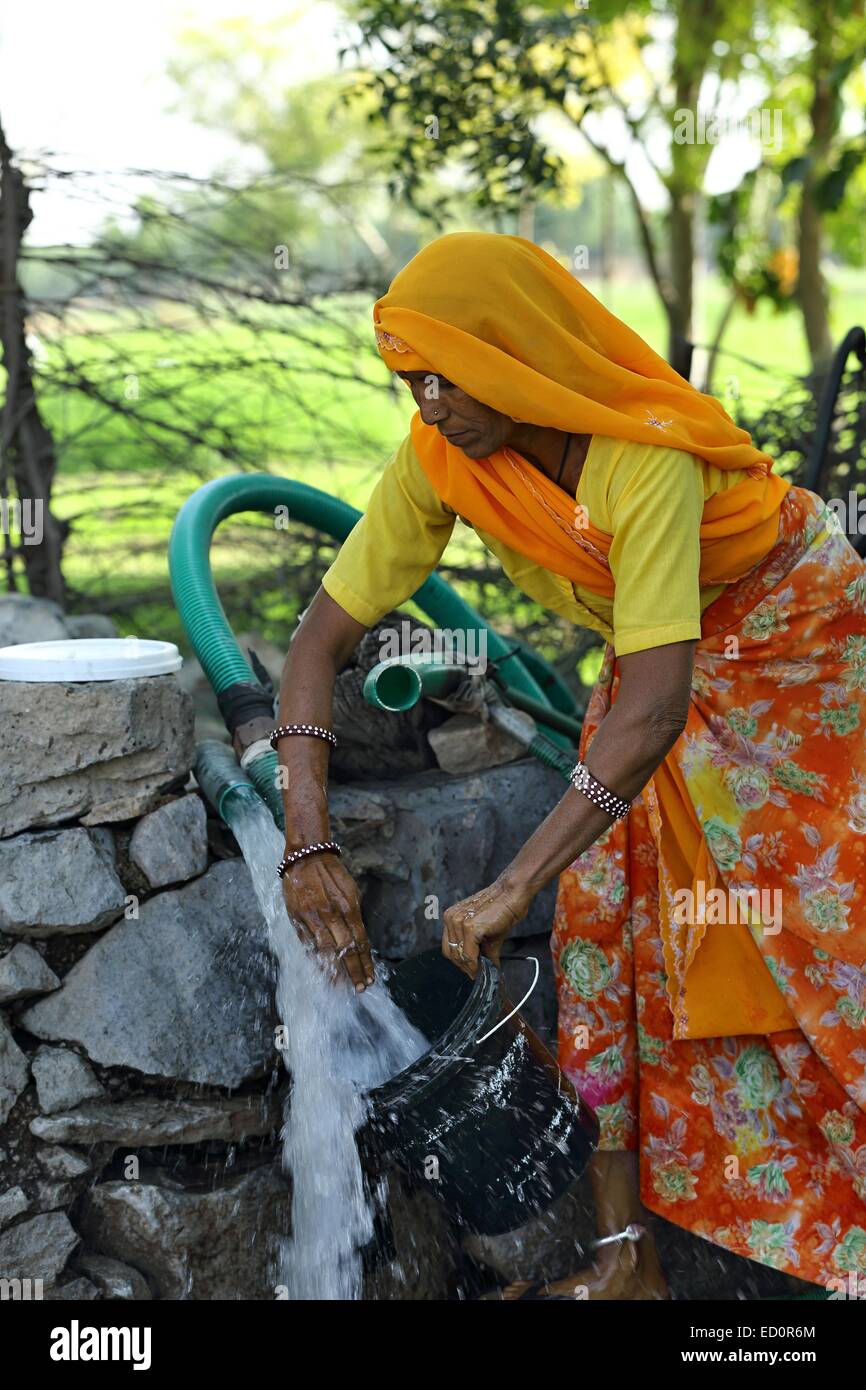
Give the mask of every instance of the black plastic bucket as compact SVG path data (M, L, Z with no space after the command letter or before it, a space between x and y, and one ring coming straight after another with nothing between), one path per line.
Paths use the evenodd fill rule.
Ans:
M501 972L483 957L474 982L433 949L399 964L385 983L392 997L433 1045L417 1061L370 1094L371 1108L363 1140L431 1189L463 1225L480 1234L498 1234L515 1228L541 1213L581 1175L597 1145L599 1128L595 1114L580 1098L551 1055L518 1014L496 1027L514 1007L503 993Z

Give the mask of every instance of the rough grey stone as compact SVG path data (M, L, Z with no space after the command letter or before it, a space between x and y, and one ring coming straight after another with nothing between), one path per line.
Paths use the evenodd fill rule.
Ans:
M96 1285L103 1299L121 1301L145 1301L153 1299L150 1287L142 1274L130 1265L106 1256L89 1253L84 1253L77 1258L76 1265Z
M66 614L65 619L65 624L70 637L76 639L111 639L116 638L118 634L116 624L107 614L94 613L84 614Z
M166 804L142 818L135 827L129 843L129 857L145 876L153 888L186 881L204 872L208 864L207 819L204 804L198 795L190 794Z
M108 615L95 613L73 615L64 613L58 604L51 600L24 595L4 595L0 596L0 647L25 643L61 640L65 638L112 638L117 636L116 624Z
M395 1171L388 1176L388 1219L396 1258L381 1267L370 1271L366 1276L363 1295L366 1300L385 1301L435 1301L448 1299L459 1258L459 1240L456 1228L442 1204L420 1187L410 1185Z
M401 781L330 787L329 796L333 836L342 843L348 869L360 879L365 920L374 945L386 956L403 957L440 944L445 909L491 883L561 798L566 787L562 778L535 760L527 759L474 774L455 778L439 771L421 774ZM515 930L515 936L539 934L550 930L556 889L553 883L535 898L525 919Z
M149 1173L136 1182L112 1181L96 1185L89 1194L80 1228L89 1248L133 1265L146 1276L157 1298L176 1300L272 1300L275 1295L275 1239L289 1234L290 1189L276 1165L254 1169L210 1191L188 1190L160 1175L159 1183L148 1181Z
M57 1211L38 1215L11 1228L0 1236L0 1278L42 1279L46 1288L54 1283L80 1240L65 1213Z
M36 949L24 942L18 942L0 961L0 1004L7 1003L32 995L48 993L60 986L60 980Z
M99 1300L100 1296L98 1288L88 1279L79 1276L62 1285L56 1285L45 1292L45 1301L67 1301L75 1302Z
M49 1115L78 1106L83 1101L104 1095L103 1088L86 1060L70 1049L41 1045L35 1054L31 1066L36 1086L40 1110Z
M438 727L428 732L428 739L440 768L450 774L464 774L506 764L525 757L525 746L489 721L484 723L477 717L464 714L456 714ZM511 712L516 721L522 724L530 734L535 730L532 718L516 710Z
M15 594L0 596L0 647L36 642L62 640L69 634L62 610L56 602L47 599Z
M76 828L27 833L0 842L0 929L8 933L38 937L97 930L113 920L123 911L125 900L124 888L117 874L114 841L109 830Z
M36 1117L30 1123L30 1131L40 1139L57 1143L70 1142L80 1144L110 1143L152 1147L214 1140L235 1141L271 1133L281 1124L281 1107L276 1097L251 1096L215 1101L188 1102L153 1099L134 1099L113 1104L109 1102L85 1104L70 1113Z
M134 818L154 808L165 789L190 769L194 750L192 705L173 675L112 681L69 684L0 681L0 720L7 748L16 750L6 765L0 791L0 836L8 836L25 829L79 819L85 824L99 824Z
M56 1180L72 1179L90 1172L90 1163L82 1155L57 1145L51 1145L39 1150L37 1156L48 1176Z
M29 1066L26 1056L16 1044L4 1017L0 1014L0 1123L5 1122L19 1097L28 1084L29 1076Z
M18 1216L27 1211L30 1206L30 1202L23 1189L19 1186L15 1186L0 1194L0 1231Z
M19 1022L42 1040L77 1042L97 1063L130 1067L143 1073L232 1087L265 1074L278 1060L274 1044L273 971L265 924L259 912L246 865L240 860L225 860L183 888L164 892L142 904L138 921L122 920L101 937L67 974L61 989L27 1009Z
M71 1180L43 1181L36 1184L36 1203L38 1211L47 1212L70 1207L78 1194L75 1183Z

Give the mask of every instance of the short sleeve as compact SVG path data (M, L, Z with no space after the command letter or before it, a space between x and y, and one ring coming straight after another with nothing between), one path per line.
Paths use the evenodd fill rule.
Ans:
M441 501L425 475L408 435L387 464L373 491L364 514L352 530L322 580L322 585L333 600L358 622L369 628L383 615L408 600L435 569L450 538L457 515Z
M700 459L682 451L646 446L625 449L609 477L607 498L613 540L608 554L615 585L613 612L614 651L619 656L701 636L700 555L700 527L704 503L704 474Z

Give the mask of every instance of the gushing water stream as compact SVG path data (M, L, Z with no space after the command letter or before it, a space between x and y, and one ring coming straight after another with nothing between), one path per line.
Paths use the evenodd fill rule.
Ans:
M390 1078L426 1051L428 1043L407 1020L379 981L357 996L347 980L330 981L311 951L300 940L287 913L275 867L283 852L283 840L266 807L252 796L232 819L232 828L249 867L256 896L268 926L271 946L278 965L277 1008L284 1032L283 1060L292 1080L291 1096L282 1131L284 1169L292 1175L292 1236L283 1250L280 1280L294 1300L346 1300L360 1297L362 1272L359 1250L373 1235L372 1215L365 1193L355 1134L366 1114L365 1092Z

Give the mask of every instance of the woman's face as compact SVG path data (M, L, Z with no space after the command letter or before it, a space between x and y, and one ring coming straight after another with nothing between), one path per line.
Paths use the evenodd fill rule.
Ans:
M409 386L424 423L436 426L442 435L473 459L487 458L503 447L509 440L515 429L515 422L508 416L474 399L447 379L437 374L420 371L398 373Z

